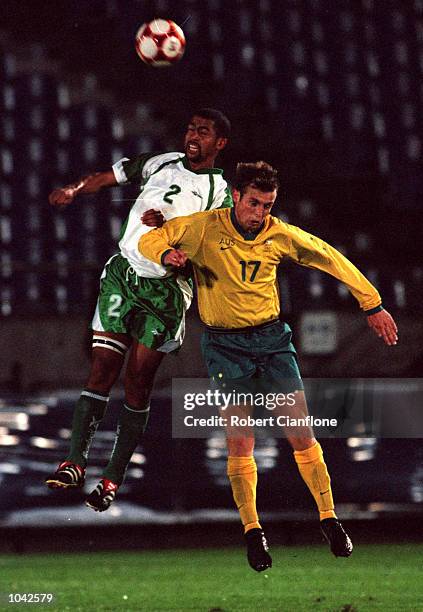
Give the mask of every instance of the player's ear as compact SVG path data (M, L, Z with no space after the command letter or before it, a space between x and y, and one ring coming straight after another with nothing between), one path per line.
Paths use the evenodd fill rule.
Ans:
M232 188L232 196L234 204L238 204L238 203L240 200L241 196L240 191L234 188Z
M216 141L216 147L219 151L225 148L229 139L222 137L218 137Z

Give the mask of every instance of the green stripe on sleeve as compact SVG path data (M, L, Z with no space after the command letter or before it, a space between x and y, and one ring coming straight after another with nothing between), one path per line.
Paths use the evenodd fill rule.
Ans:
M231 191L229 187L225 187L225 197L222 203L218 208L218 209L227 208L232 208L233 206L233 201Z
M213 174L210 173L209 176L209 182L210 184L208 201L207 203L206 210L209 210L213 202L214 192L214 178Z
M129 160L123 162L122 165L125 174L129 182L136 181L143 181L143 170L147 161L154 157L156 157L163 154L163 152L153 152L151 153L141 154Z

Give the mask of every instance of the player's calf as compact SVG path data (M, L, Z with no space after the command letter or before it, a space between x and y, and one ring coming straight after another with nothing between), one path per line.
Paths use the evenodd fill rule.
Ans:
M53 475L49 477L45 480L45 484L52 489L82 488L85 481L85 469L77 464L67 461L63 461Z
M249 564L255 571L260 572L272 567L272 559L268 551L269 549L266 538L262 529L255 528L246 532L245 536L247 547L247 556Z
M321 521L320 524L323 535L329 544L332 553L337 557L349 557L353 550L353 545L350 538L343 528L341 522L335 518L329 518Z
M102 512L108 509L114 500L118 489L118 485L107 479L101 479L97 486L86 499L86 505L96 511Z

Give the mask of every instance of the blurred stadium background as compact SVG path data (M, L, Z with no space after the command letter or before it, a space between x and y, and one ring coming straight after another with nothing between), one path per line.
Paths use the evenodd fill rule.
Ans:
M96 298L99 274L107 258L116 251L116 241L135 190L118 188L80 201L62 213L48 207L48 192L92 170L108 169L116 159L146 151L179 150L186 123L195 107L214 106L228 114L233 124L233 140L220 161L229 180L237 162L262 158L278 166L283 184L275 214L318 235L344 252L375 283L400 327L400 344L388 349L370 333L353 299L335 282L322 274L292 266L281 267L280 280L284 315L293 328L304 377L393 378L393 393L421 392L423 364L422 147L423 0L233 0L153 0L146 2L131 0L2 0L0 8L1 145L0 154L0 304L1 326L0 377L0 529L3 550L83 548L88 528L92 545L105 546L102 530L113 524L106 545L121 546L180 544L187 527L212 539L211 520L227 531L227 541L239 541L238 520L226 481L224 444L219 431L207 440L171 440L171 378L205 376L198 347L200 328L194 308L190 313L186 343L178 358L168 357L158 375L150 428L133 460L115 506L103 517L83 507L80 493L67 498L44 488L43 480L61 458L68 442L72 407L88 371L90 343L89 324ZM407 519L411 531L420 534L423 493L423 450L420 440L365 437L359 431L356 438L323 441L341 515L356 521L386 517L385 537L395 536L388 530ZM314 519L314 510L283 440L267 439L258 443L259 505L266 522L288 542L299 536L291 521ZM138 25L157 16L173 19L184 28L187 39L186 55L178 66L156 71L140 63L132 44ZM116 412L123 391L118 387L93 449L88 489L96 479L112 446ZM70 524L74 529L55 543L45 534Z

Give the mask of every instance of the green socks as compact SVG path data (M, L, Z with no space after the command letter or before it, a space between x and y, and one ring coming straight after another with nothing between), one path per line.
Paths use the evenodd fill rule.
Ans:
M94 435L100 422L104 416L109 398L88 390L84 390L76 404L73 416L71 442L71 448L66 460L85 468L87 464L88 453ZM146 427L149 414L149 407L142 410L136 410L124 404L119 419L115 441L110 460L102 476L119 485L123 482L124 476L131 457Z
M103 474L103 477L110 480L114 483L120 485L123 481L127 467L140 439L146 428L149 415L149 405L146 409L140 410L135 410L124 404L119 418L114 446L110 460Z
M66 460L77 464L84 468L86 467L88 454L92 439L100 422L104 416L109 398L98 393L87 390L83 390L79 399L76 404L73 416L72 426L71 445L70 451Z

